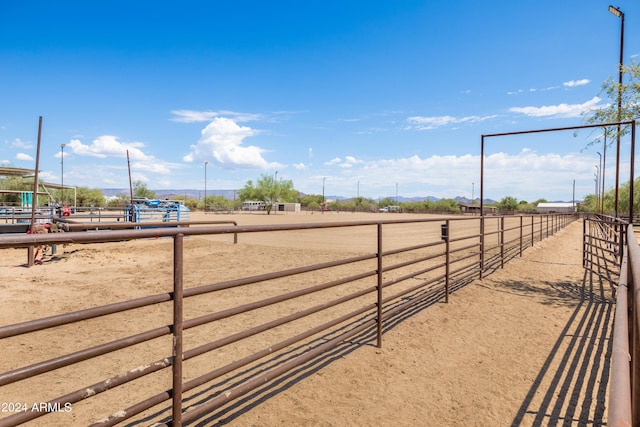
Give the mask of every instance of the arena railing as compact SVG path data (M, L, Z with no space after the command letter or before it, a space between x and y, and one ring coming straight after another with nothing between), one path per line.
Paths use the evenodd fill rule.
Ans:
M449 294L473 280L487 274L541 240L552 235L575 220L573 215L536 215L530 216L405 219L248 226L237 225L203 226L0 236L0 249L59 244L85 244L165 237L173 240L172 290L72 312L0 326L0 342L5 350L4 360L22 361L22 354L8 354L6 350L63 341L76 332L91 333L90 321L123 314L130 319L142 319L144 330L111 341L103 340L100 329L76 351L62 350L48 359L31 361L0 374L0 393L7 402L42 402L38 407L24 407L0 419L0 427L16 425L45 416L48 424L67 424L65 409L74 407L74 419L94 425L114 425L128 420L177 426L209 415L228 403L317 360L330 350L337 351L348 342L357 347L371 342L382 348L384 329L441 300L448 302ZM341 252L328 260L192 286L185 286L185 258L191 255L184 245L187 236L295 232L303 239L306 232L334 229L356 230L373 238L376 247L347 256ZM74 367L73 377L80 378L84 360L120 373L88 385L62 379ZM140 365L123 368L117 356L127 349L142 357L159 356ZM90 406L108 391L119 394L125 408ZM191 300L214 297L218 308L199 313L188 308ZM37 381L65 383L52 392L41 391ZM168 325L161 315L146 317L141 310L152 306L171 319ZM132 390L124 387L146 379L151 382ZM198 362L203 355L219 361L212 365ZM224 304L231 296L242 295L243 302ZM409 224L411 232L400 236L399 226ZM250 348L241 353L237 345L249 342ZM143 351L134 346L143 344L156 350ZM58 272L60 281L64 284L64 272ZM162 377L169 369L171 380ZM278 292L285 279L287 288Z
M640 392L640 311L638 306L640 279L640 247L634 232L633 224L627 224L625 228L626 240L623 250L620 273L619 285L617 290L611 362L611 377L609 399L608 425L616 427L640 425L640 401L638 397Z

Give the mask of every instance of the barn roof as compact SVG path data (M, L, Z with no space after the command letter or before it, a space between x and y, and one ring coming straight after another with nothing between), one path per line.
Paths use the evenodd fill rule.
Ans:
M35 175L35 171L36 170L11 167L0 167L0 176L19 176L23 177Z
M562 208L573 207L575 203L571 202L543 202L545 203L540 203L536 206L539 208Z

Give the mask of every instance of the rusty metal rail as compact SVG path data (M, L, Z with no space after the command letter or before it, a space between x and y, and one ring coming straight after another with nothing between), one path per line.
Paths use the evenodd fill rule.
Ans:
M620 220L612 217L596 215L585 219L583 223L583 267L597 276L613 285L617 285L623 251L625 244L625 234L626 222Z
M232 225L160 228L0 236L0 249L40 245L128 241L147 238L168 237L173 239L173 289L168 292L9 325L0 325L0 341L20 339L28 343L32 336L48 331L54 335L59 327L84 329L88 320L124 314L133 318L145 307L165 307L172 320L170 324L149 325L147 330L0 373L0 395L4 395L2 389L73 367L87 360L97 363L102 357L138 345L156 342L164 337L171 337L171 348L167 348L163 356L92 384L74 384L75 389L47 400L44 409L22 411L0 418L0 427L17 425L44 416L54 416L47 409L98 399L102 393L171 369L171 383L168 387L161 382L146 397L125 408L114 408L113 414L90 412L96 426L114 425L136 417L152 417L154 422L178 426L201 417L312 360L349 339L364 335L376 337L376 345L381 348L384 325L429 301L447 299L450 292L504 264L506 260L522 254L523 250L573 222L576 217L564 215L538 215L530 217L472 217L382 220L251 226ZM302 240L306 231L337 228L362 229L364 233L375 232L376 247L364 253L313 264L184 288L184 259L190 255L184 247L184 236L265 233L287 231L299 233ZM246 302L196 315L189 311L189 300L212 297L221 302L226 294L241 289ZM193 341L193 333L233 318L240 329L214 338L204 342ZM393 245L385 250L395 225L410 225L420 239L412 245ZM236 344L256 339L252 352L236 354L229 361L221 357ZM194 374L195 360L220 354L220 362ZM198 405L188 404L195 392L204 386L212 388L211 394ZM264 290L274 289L272 285L284 277L293 288L269 296ZM287 314L266 315L264 311L281 306ZM313 319L313 327L295 326L300 319ZM286 326L287 334L270 337L270 332ZM244 324L242 320L248 314L258 323ZM150 409L163 404L155 414L149 414ZM316 279L321 271L327 278Z
M632 224L627 224L626 229L626 245L624 245L616 303L611 362L611 377L609 403L608 425L618 427L640 425L640 401L638 397L640 392L640 311L638 304L640 296L638 292L640 284L640 248Z

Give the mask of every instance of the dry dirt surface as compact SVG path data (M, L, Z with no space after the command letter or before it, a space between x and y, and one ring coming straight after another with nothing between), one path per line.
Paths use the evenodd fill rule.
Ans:
M262 389L203 418L193 425L281 426L464 426L605 425L609 374L610 336L614 310L611 285L588 275L582 267L582 226L579 220L548 239L540 242L489 275L454 291L447 303L440 301L414 311L385 328L381 349L372 342L349 342ZM164 277L172 277L171 240L152 240L57 247L56 255L31 268L25 268L26 249L0 249L0 326L170 290ZM372 248L376 239L343 233L334 238L325 230L307 235L302 243L295 233L282 233L277 240L262 234L233 246L231 235L190 237L185 243L190 253L184 281L191 287L232 275L225 263L232 257L249 274L331 259L333 253L359 253ZM150 325L171 323L167 310L152 306L135 317L87 320L84 331L62 327L33 334L28 341L21 337L3 339L0 373L85 347L94 337L113 339L148 329ZM81 363L74 371L60 370L25 381L0 387L1 404L15 402L30 405L75 389L69 385L92 384L131 367L162 358L170 346L170 337L155 343L145 343L130 351L118 352L107 367L90 361ZM87 425L126 405L122 391L115 389L102 394L98 403L77 402L70 411L39 418L27 425ZM240 225L321 221L344 221L403 217L395 214L315 214L280 214L208 215L206 219L235 220ZM148 396L154 384L142 381L125 394ZM152 425L151 412L144 418L123 425ZM197 313L206 313L210 306L187 307ZM171 381L169 372L152 381Z

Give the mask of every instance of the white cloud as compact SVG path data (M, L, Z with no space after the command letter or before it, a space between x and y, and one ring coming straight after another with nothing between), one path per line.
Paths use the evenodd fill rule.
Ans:
M67 146L76 154L82 156L88 156L101 158L112 157L127 157L127 150L130 159L137 160L151 160L152 156L148 156L141 150L145 145L141 142L131 142L125 143L118 141L117 137L109 135L105 135L94 139L90 145L83 144L80 140L75 139L71 140Z
M224 110L216 112L217 111L206 111L184 110L174 110L170 112L175 116L171 120L173 121L186 123L203 122L209 122L222 116L231 117L236 122L247 122L251 121L262 120L263 116L259 114L246 113L242 113Z
M427 130L450 125L457 124L477 123L492 119L497 117L497 115L478 116L455 117L446 115L448 116L413 116L406 119L409 125L406 129Z
M214 161L220 165L227 167L233 167L267 169L283 166L277 163L270 163L265 160L262 155L266 150L256 146L243 146L244 139L261 133L247 126L240 126L232 119L220 117L215 117L201 132L201 137L197 144L191 146L192 151L183 157L183 161L192 162L197 160L208 161Z
M582 79L580 80L573 80L566 82L563 83L563 86L568 87L574 87L586 85L590 83L590 80L588 79Z
M18 138L17 138L11 142L10 145L12 148L16 148L29 149L33 148L33 144L25 142Z
M16 158L17 160L26 161L33 161L34 159L32 156L25 153L18 153L16 154Z
M142 150L146 145L141 142L120 142L117 137L110 135L103 135L93 140L91 144L85 144L75 138L65 145L76 155L93 157L102 159L111 158L126 158L128 153L129 160L131 161L132 174L132 178L146 182L149 179L144 175L140 174L140 171L166 175L170 174L172 170L179 165L172 163L159 160L155 156L147 154ZM65 151L64 157L68 157L68 151ZM59 158L61 153L54 155Z
M533 106L521 107L513 107L509 109L510 112L519 113L532 117L550 117L563 118L580 117L583 113L604 107L605 106L597 104L602 100L597 96L581 104L561 104L537 107Z
M362 160L360 160L352 156L345 156L344 160L343 158L337 157L325 163L326 166L330 166L337 165L342 168L350 168L356 165L362 164L366 163Z
M311 177L304 174L293 178L297 188L306 193L317 194L322 185L322 177L327 177L327 194L354 197L358 189L361 196L375 198L395 196L397 182L399 195L403 197L423 197L430 196L452 198L458 196L471 197L472 186L475 188L475 198L480 194L480 156L468 154L422 157L416 155L400 158L353 162L346 168L347 157L333 159L326 163L324 172ZM540 198L571 201L573 180L576 180L576 198L580 199L593 190L593 155L576 153L561 155L553 153L540 154L527 147L514 154L501 152L485 155L485 197L497 199L510 195L520 200L534 201Z

